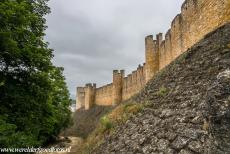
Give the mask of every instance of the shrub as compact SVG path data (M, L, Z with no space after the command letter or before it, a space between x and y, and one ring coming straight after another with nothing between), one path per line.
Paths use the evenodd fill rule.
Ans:
M111 120L106 116L105 116L101 118L100 121L101 124L104 130L104 131L109 130L113 127L113 124Z
M161 96L165 96L167 94L168 90L163 86L158 90L160 91L156 92L156 95Z

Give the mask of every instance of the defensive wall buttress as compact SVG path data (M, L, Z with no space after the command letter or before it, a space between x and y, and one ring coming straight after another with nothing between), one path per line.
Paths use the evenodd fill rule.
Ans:
M96 88L96 84L88 84L84 87L77 87L77 109L82 107L86 109L86 110L92 107L94 104L99 105L114 105L128 99L132 96L139 92L145 85L156 73L167 65L193 45L200 40L207 34L217 28L229 22L230 22L230 0L186 0L183 4L181 8L181 13L176 16L173 20L171 24L171 28L167 32L163 39L163 33L157 34L155 40L151 34L145 38L145 62L143 65L139 65L137 69L130 74L125 77L125 73L124 70L114 70L112 83L98 88Z

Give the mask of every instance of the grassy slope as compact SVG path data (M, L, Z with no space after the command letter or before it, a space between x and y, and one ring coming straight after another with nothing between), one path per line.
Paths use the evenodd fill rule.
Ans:
M108 136L112 135L117 128L117 127L126 123L128 119L129 119L136 114L142 111L143 109L147 104L141 104L126 102L126 103L118 105L110 112L101 117L99 122L96 128L88 137L83 144L81 149L80 150L79 149L80 153L88 154L93 152L100 144L104 142L106 136Z
M75 112L73 114L73 125L62 133L61 135L64 136L71 136L76 137L87 138L88 134L90 134L96 127L98 123L100 118L107 113L113 109L113 107L107 106L95 106L89 110L79 109Z
M209 150L215 151L214 149L225 151L225 152L230 150L226 144L229 140L229 128L229 119L224 118L216 124L210 120L211 115L228 114L229 108L228 104L223 110L223 105L215 107L212 103L229 102L228 96L230 96L228 88L230 87L229 82L223 84L217 79L220 74L227 71L230 67L230 23L209 34L202 40L180 56L168 66L157 74L146 86L140 93L131 100L132 102L148 104L141 113L135 116L125 123L117 126L113 134L105 135L104 140L100 140L100 146L96 145L96 148L93 153L109 153L113 152L124 153L149 153L153 152L178 153L203 153ZM211 88L216 86L220 89L223 88L223 92L220 90L214 94L215 98L209 95ZM220 129L226 133L220 137ZM214 143L218 143L219 148L213 147ZM220 109L226 112L219 112ZM214 136L210 137L211 133ZM222 150L220 147L223 145ZM221 126L219 123L223 123Z

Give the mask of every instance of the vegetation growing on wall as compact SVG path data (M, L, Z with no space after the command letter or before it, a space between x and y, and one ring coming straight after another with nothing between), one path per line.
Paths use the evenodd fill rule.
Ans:
M122 104L118 106L109 113L102 117L96 129L89 135L84 144L81 150L82 153L89 153L93 151L96 147L103 143L105 135L111 135L116 129L116 127L121 125L125 123L131 117L139 112L141 112L146 104L132 103L125 103L127 104Z

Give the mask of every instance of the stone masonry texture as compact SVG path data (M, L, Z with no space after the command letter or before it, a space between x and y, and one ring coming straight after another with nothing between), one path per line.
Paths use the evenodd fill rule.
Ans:
M77 92L78 99L77 104L77 108L86 107L92 107L94 104L99 105L110 105L117 104L119 100L123 101L130 98L142 90L147 82L159 71L172 62L176 58L200 40L207 34L230 21L230 0L185 0L181 8L181 13L176 16L171 23L171 27L168 31L164 37L162 33L157 34L155 40L152 35L147 36L145 40L146 44L145 58L145 62L143 65L139 65L137 69L130 74L125 77L123 72L121 81L113 80L113 83L111 83L102 87L87 91L87 87L78 88L79 92ZM115 73L112 79L118 79ZM82 91L83 88L86 91Z
M123 124L117 127L111 135L106 135L103 143L92 152L94 154L183 154L230 154L230 22L207 35L200 41L193 46L157 74L150 80L142 91L131 99L130 102L143 103L149 104L141 112L133 116Z

